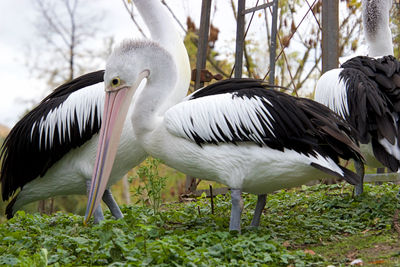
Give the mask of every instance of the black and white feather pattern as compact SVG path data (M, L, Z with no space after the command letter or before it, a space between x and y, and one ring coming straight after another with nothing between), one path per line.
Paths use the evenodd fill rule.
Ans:
M398 139L400 135L399 126L400 98L400 62L392 56L386 56L378 58L359 56L346 61L341 67L344 69L340 72L339 78L346 84L348 112L346 119L351 125L355 127L358 133L358 138L362 144L371 142L375 157L387 167L396 172L400 166L400 160L396 159L394 151L387 151L379 140L387 140L388 143L399 148Z
M346 122L325 106L308 99L298 98L273 90L267 90L268 86L260 80L248 79L231 79L215 83L188 96L186 100L168 110L164 119L168 131L177 136L189 139L201 146L207 143L215 144L230 143L238 145L243 142L250 142L261 146L265 146L282 151L286 148L303 154L316 156L316 154L331 158L337 163L339 157L346 159L354 158L361 159L358 148L350 137L352 129Z
M2 199L7 200L19 188L39 176L43 176L51 166L59 160L72 149L81 146L100 130L104 95L103 85L104 77L104 70L86 74L60 86L40 102L38 106L23 117L12 129L1 147L2 164L0 178L2 186ZM22 162L24 167L20 168Z

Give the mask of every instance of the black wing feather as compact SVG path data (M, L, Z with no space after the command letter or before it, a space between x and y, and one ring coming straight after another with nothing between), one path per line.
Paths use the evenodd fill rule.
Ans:
M254 97L260 98L265 108L270 113L273 120L270 120L273 130L273 135L267 129L267 123L259 118L265 130L263 138L263 142L256 142L248 136L252 134L246 127L242 127L243 133L238 133L233 141L227 136L223 136L225 140L204 140L195 133L192 133L194 139L198 144L207 143L232 142L237 143L242 142L253 142L259 145L266 145L270 147L281 151L285 148L291 149L301 153L315 155L316 152L323 156L327 156L338 162L340 157L346 160L352 158L358 160L362 159L358 146L351 137L354 129L345 121L328 108L323 105L309 99L301 98L297 98L275 90L265 90L271 87L261 80L249 79L227 79L203 88L189 96L189 101L195 99L208 96L228 93L232 94L232 98L246 98L250 99ZM229 126L229 120L225 121Z
M84 126L84 130L80 132L72 125L70 134L68 138L62 142L58 132L59 125L55 125L53 145L50 147L44 145L43 139L37 131L32 131L33 126L42 118L54 109L61 105L73 92L104 81L104 71L102 70L86 74L64 84L57 88L40 102L36 107L22 118L12 129L2 145L0 155L2 159L2 163L0 177L2 188L2 196L3 200L7 200L18 188L22 188L27 183L39 176L43 176L51 166L72 149L80 146L90 139L94 134L98 133L101 123L98 109L96 109ZM39 142L43 145L39 148Z
M363 143L367 143L371 141L375 157L386 166L396 172L400 165L400 162L387 152L378 142L379 139L385 138L392 144L400 137L399 122L393 120L393 114L400 113L400 62L392 56L386 56L375 59L370 57L360 56L349 60L342 65L343 70L340 78L345 79L348 89L349 121L359 132L359 140Z

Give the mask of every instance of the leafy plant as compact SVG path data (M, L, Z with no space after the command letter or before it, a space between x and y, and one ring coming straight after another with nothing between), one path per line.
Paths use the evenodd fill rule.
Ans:
M154 213L158 212L162 202L162 198L161 191L165 188L166 182L166 177L160 176L158 168L161 163L161 160L150 157L146 159L146 164L142 164L137 171L136 178L139 182L138 186L135 187L134 196L138 199L136 203L141 203L144 205L149 201ZM129 178L130 182L132 182L132 178Z
M268 195L267 205L261 219L261 226L255 230L247 227L250 223L257 197L250 194L244 194L244 210L242 216L242 235L234 234L228 231L230 208L230 194L214 197L215 211L212 215L208 198L204 197L195 202L183 203L167 203L157 214L150 206L122 206L124 218L119 220L112 218L109 212L105 213L106 220L90 227L82 226L82 217L72 214L57 213L51 216L18 212L14 218L0 225L0 265L15 266L94 266L102 265L119 266L294 266L347 266L354 257L359 257L368 262L378 263L385 266L394 266L400 264L400 247L397 233L393 228L393 214L400 206L396 197L399 186L391 184L377 186L366 184L365 193L355 199L351 195L352 185L329 185L305 186L296 189L279 191Z

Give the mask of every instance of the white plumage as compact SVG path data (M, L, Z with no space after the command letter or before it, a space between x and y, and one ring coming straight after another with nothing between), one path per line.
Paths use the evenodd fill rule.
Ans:
M325 105L338 114L342 117L345 118L349 116L349 112L347 94L347 87L344 79L338 79L339 76L342 69L333 69L325 73L318 81L317 86L315 92L315 100Z
M256 143L263 143L262 137L265 133L263 128L263 124L267 127L270 134L274 135L270 121L273 119L269 112L261 102L267 103L272 106L267 99L262 99L257 96L251 99L245 98L235 98L234 102L230 93L217 95L204 97L189 101L185 101L178 104L169 109L166 113L164 119L167 130L174 135L181 137L185 137L189 136L190 139L194 140L192 133L196 133L200 139L211 142L219 140L223 140L225 135L230 141L241 138L240 134L245 134L244 129L254 134L247 136Z
M71 140L71 128L75 123L79 133L82 136L88 122L91 129L95 127L94 123L97 122L97 126L99 129L104 105L104 95L102 92L104 88L103 82L88 86L76 91L68 96L61 104L50 111L46 116L42 117L38 123L35 121L32 127L30 136L32 142L34 133L39 133L39 140L44 142L43 147L49 149L53 146L53 141L55 138L55 134L57 131L59 144ZM38 147L42 147L41 141ZM96 119L91 117L96 115Z

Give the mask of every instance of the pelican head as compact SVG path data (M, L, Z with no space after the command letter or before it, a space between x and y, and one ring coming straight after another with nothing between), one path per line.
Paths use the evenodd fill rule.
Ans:
M131 105L133 96L139 88L144 88L141 84L143 80L147 80L147 84L153 80L163 80L168 76L168 67L173 60L170 54L157 43L150 41L139 41L127 40L114 50L107 62L104 76L105 94L105 99L102 124L101 126L96 159L85 217L84 224L88 221L95 209L99 204L107 185L117 151L120 138L125 120ZM157 74L154 79L152 74Z

